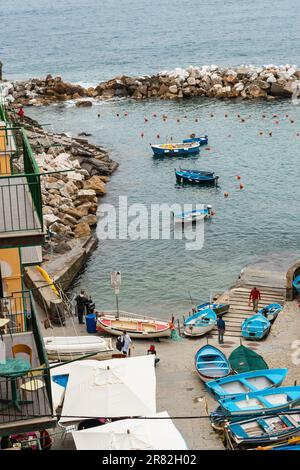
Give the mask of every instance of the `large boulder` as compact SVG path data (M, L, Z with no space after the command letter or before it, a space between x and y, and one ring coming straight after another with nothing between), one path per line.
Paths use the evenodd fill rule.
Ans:
M93 226L97 224L97 219L96 215L90 214L88 214L88 215L81 218L79 222L82 223L87 223L89 226Z
M288 84L284 85L282 85L277 82L278 83L272 83L269 92L270 95L272 96L287 97L291 97L293 93L293 91L292 90L288 88Z
M78 238L89 237L91 233L91 230L89 224L85 222L81 222L76 225L74 232L75 237Z
M246 91L247 91L249 95L253 98L261 98L266 96L266 91L261 89L258 85L254 84L250 84L252 85L249 85Z
M101 196L105 194L106 192L105 184L99 176L95 175L90 178L90 179L83 182L83 188L87 190L94 190L97 196Z

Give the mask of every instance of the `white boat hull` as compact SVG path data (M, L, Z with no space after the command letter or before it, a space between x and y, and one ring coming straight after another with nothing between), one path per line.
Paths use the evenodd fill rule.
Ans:
M85 355L93 354L92 359L107 359L111 357L113 352L113 347L111 339L101 338L93 336L92 337L86 336L76 336L72 337L44 337L45 349L50 360L67 360L79 358Z
M202 326L204 327L194 326L192 325L184 327L184 334L187 336L200 336L204 335L210 331L215 327L215 323L211 323L213 324Z

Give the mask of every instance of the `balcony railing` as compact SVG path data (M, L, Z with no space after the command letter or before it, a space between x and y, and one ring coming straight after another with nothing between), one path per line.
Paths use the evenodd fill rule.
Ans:
M32 369L25 371L18 371L18 373L10 373L0 374L0 435L13 434L9 430L14 431L26 427L30 419L30 429L39 429L41 425L46 423L49 428L54 424L50 377L48 357L46 353L37 315L34 300L31 292L25 291L12 296L0 299L0 317L11 320L2 330L2 336L6 344L7 360L11 357L10 349L12 344L24 343L29 344L32 350Z

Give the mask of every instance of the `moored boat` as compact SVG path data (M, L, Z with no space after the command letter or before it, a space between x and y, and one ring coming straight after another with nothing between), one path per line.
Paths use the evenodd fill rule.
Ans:
M186 319L185 318L184 325L184 334L187 336L201 336L212 330L215 326L217 321L217 317L215 312L208 308L206 309L202 309Z
M282 305L275 303L267 305L258 311L258 314L260 314L264 316L271 322L275 320L278 315L283 309Z
M208 205L202 209L197 209L174 214L174 222L177 223L191 223L206 219L210 217L211 217L211 212L212 206Z
M217 399L231 395L258 391L280 386L288 371L288 369L267 369L263 370L253 371L234 375L212 381L206 384L207 388L212 395Z
M219 403L224 412L232 416L242 416L244 415L253 416L265 413L270 413L278 411L283 411L293 407L300 403L300 386L289 386L285 387L282 387L241 394L240 394L219 399Z
M228 376L232 371L229 363L225 355L217 348L213 346L209 345L205 345L198 350L195 356L195 366L198 373L202 381L206 382L218 378Z
M45 349L50 360L56 360L60 361L73 359L81 357L85 355L89 355L93 354L92 359L107 359L111 357L113 352L113 347L111 339L92 336L62 336L60 337L45 337L44 339Z
M229 357L229 361L232 368L236 373L242 373L251 371L255 371L264 369L268 369L268 365L264 360L262 356L261 356L251 349L245 346L241 345L233 350Z
M297 292L298 296L300 296L300 275L299 275L294 279L293 284L293 285Z
M171 324L168 322L150 317L142 316L128 312L120 311L119 316L114 312L106 312L100 313L97 319L97 330L106 332L113 335L121 335L125 330L133 338L140 338L144 339L149 338L169 337L171 333Z
M257 314L245 320L242 325L242 336L247 339L252 339L259 340L264 338L269 332L271 326L269 320L260 314Z
M175 173L176 179L178 183L188 183L202 185L213 184L217 184L219 177L213 172L189 169L180 169L179 170L175 169Z
M199 304L196 308L196 310L199 311L203 309L208 308L212 309L217 315L222 315L228 313L230 306L229 304L224 304L205 302L207 303Z
M226 439L231 448L237 448L252 447L260 445L267 445L269 442L273 444L283 442L289 438L299 434L300 432L300 410L291 410L282 413L278 413L266 416L253 417L249 419L236 421L231 423L229 422L225 424L225 429Z
M155 156L166 156L170 157L175 156L188 156L195 155L199 154L200 150L200 142L182 142L180 143L176 143L154 144L150 144L150 145Z
M196 137L194 133L191 137L184 139L183 140L184 143L193 142L199 142L200 145L207 145L208 143L208 135L197 137Z

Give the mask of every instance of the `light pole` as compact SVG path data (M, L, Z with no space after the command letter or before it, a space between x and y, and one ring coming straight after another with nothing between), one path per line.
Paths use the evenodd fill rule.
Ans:
M116 305L117 313L116 317L118 320L119 316L119 297L121 282L121 272L119 271L115 271L117 272L111 272L110 275L111 282L111 286L114 290L116 297Z

